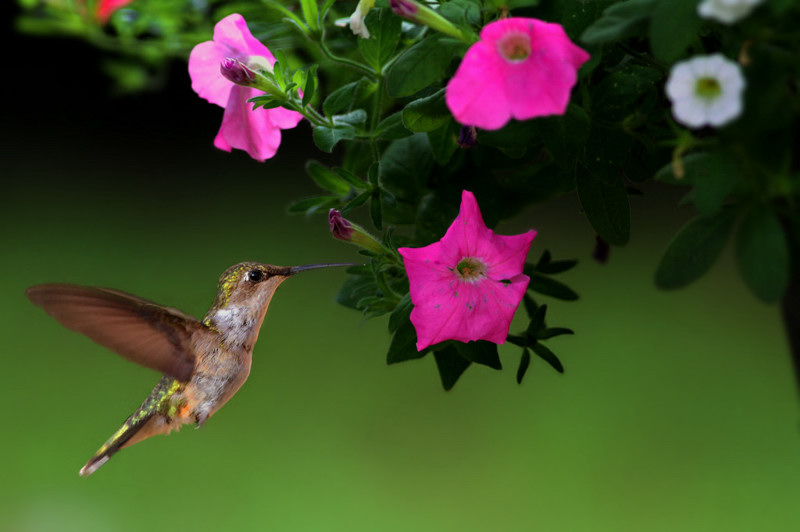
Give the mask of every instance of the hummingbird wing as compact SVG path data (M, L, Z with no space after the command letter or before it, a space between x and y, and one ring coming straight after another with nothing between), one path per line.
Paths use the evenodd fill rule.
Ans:
M44 284L31 287L26 290L27 297L67 328L85 335L95 342L138 364L156 370L183 382L189 381L194 370L195 356L191 349L192 333L205 327L194 318L175 309L162 306L126 293L110 289L63 284Z

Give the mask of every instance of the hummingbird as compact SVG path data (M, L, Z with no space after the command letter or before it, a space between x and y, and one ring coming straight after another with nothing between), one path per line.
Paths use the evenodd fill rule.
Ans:
M356 264L318 264L288 267L250 262L245 262L230 267L221 275L215 299L202 321L180 311L114 289L62 284L41 284L26 289L27 297L68 329L82 333L95 342L138 364L161 372L163 376L143 402L97 451L78 473L88 477L103 465L119 450L158 434L166 434L192 422L199 428L236 393L250 374L253 348L273 294L280 284L294 274L307 270Z

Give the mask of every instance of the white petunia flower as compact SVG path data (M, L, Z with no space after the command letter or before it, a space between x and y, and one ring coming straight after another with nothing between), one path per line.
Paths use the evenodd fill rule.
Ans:
M374 6L375 0L360 0L355 10L351 15L349 19L349 27L354 34L365 39L370 39L370 34L366 25L364 19L371 8Z
M699 56L677 63L672 68L664 90L672 103L672 113L677 122L696 129L708 125L717 127L729 123L742 113L742 95L746 84L739 65L720 54Z
M732 24L748 16L753 9L764 0L703 0L698 6L698 14L703 18L712 19L725 24Z

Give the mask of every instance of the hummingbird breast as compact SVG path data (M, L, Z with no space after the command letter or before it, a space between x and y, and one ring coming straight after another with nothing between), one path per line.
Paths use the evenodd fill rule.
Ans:
M213 335L199 340L198 344L195 372L183 391L183 397L190 409L194 422L200 425L230 399L244 383L249 375L252 359L252 348L245 349L227 346Z

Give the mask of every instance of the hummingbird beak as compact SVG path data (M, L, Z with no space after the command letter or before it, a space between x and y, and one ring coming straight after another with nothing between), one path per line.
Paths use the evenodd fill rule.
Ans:
M327 264L314 264L297 266L289 267L287 275L292 275L296 273L308 270L324 268L335 267L362 266L358 263L331 263Z

